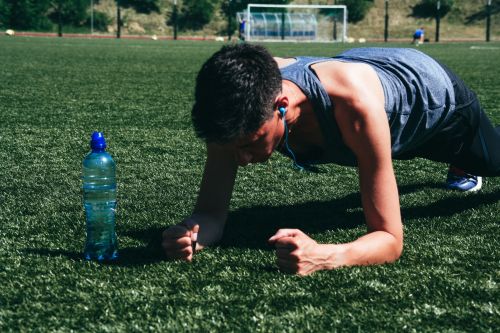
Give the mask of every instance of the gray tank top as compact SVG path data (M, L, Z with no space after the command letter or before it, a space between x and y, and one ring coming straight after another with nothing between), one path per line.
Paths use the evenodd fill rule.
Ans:
M295 62L281 69L282 79L290 81L297 85L304 93L311 102L316 113L324 139L328 148L323 157L316 161L301 161L307 163L335 163L343 165L353 166L357 164L354 154L343 142L338 126L333 116L333 107L332 102L315 73L309 66L320 62L331 61L353 62L369 64L376 72L383 87L385 102L385 110L390 124L393 158L404 157L406 153L418 147L427 141L434 133L442 128L453 111L455 104L455 97L452 83L444 70L435 60L421 52L413 49L387 48L354 48L332 58L302 57L297 57Z

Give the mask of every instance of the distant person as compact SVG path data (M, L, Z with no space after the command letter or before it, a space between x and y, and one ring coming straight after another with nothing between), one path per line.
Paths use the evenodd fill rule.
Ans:
M261 46L243 43L222 48L203 65L197 77L192 118L197 135L207 143L207 158L196 205L192 215L163 233L163 247L168 258L190 260L194 257L193 244L200 250L219 241L222 236L238 168L267 161L275 150L290 157L299 168L309 164L334 163L357 168L363 210L368 232L352 242L341 244L319 244L299 229L280 229L268 240L276 249L277 263L281 271L303 275L324 269L333 269L344 266L381 264L395 261L401 256L403 248L403 231L398 192L392 160L419 157L450 164L446 183L448 188L461 191L476 191L481 188L482 176L500 176L500 127L494 128L482 109L476 96L451 70L423 53L413 49L383 48L354 48L332 58L312 57L274 58ZM286 202L286 198L276 197L277 202ZM195 233L199 243L194 243Z
M418 45L424 43L424 36L425 34L424 29L425 28L421 27L417 29L416 30L413 35L413 39L412 44Z
M240 41L245 41L245 32L246 20L244 19L243 18L239 24L239 37Z

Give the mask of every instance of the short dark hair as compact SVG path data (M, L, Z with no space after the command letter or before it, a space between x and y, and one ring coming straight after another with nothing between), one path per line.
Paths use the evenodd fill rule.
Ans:
M269 52L262 46L244 43L242 44L224 46L205 62L197 76L195 92L195 103L192 110L192 120L197 136L208 142L227 143L239 137L255 132L261 126L263 122L271 118L275 98L280 93L282 84L280 71L277 64Z

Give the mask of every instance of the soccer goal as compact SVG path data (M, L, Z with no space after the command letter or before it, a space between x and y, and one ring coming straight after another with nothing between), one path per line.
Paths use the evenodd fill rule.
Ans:
M245 11L237 13L237 19L240 24L240 35L245 36L246 41L290 41L343 42L347 39L347 9L345 5L286 5L264 4L254 4L250 3Z

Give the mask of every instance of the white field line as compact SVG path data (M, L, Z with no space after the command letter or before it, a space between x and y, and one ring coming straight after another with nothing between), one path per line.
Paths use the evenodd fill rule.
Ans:
M470 49L475 50L500 50L500 47L490 46L470 46Z

